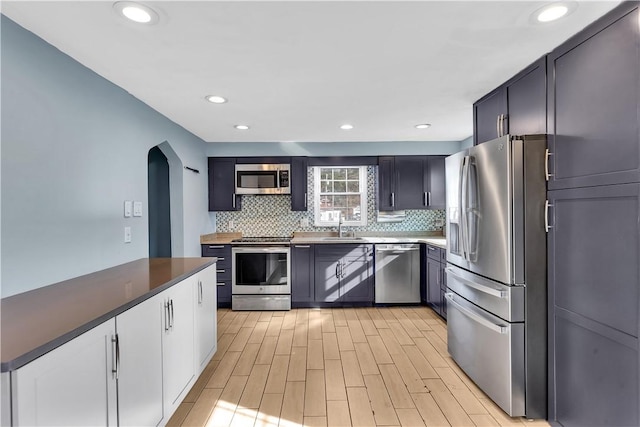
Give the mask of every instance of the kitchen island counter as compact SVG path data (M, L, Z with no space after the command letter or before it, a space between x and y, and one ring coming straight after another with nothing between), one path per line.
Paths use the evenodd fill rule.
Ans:
M180 282L216 262L217 258L145 258L2 299L1 304L1 368L2 372L15 370L24 365L115 316Z

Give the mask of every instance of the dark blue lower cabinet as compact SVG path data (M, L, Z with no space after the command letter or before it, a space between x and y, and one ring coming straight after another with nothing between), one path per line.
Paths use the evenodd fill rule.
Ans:
M329 245L315 245L315 303L373 303L374 299L373 262L373 245L333 244Z
M231 267L232 263L231 256L231 245L223 244L203 245L201 247L201 253L202 257L217 257L218 259L216 264L217 276L217 303L218 307L231 307L231 288L232 276Z
M549 419L565 426L640 426L639 328L640 272L639 266L640 252L640 183L548 191L548 197L551 205L549 212L548 257L549 311Z
M313 245L300 245L296 244L291 246L291 297L293 305L303 305L315 301L314 252Z

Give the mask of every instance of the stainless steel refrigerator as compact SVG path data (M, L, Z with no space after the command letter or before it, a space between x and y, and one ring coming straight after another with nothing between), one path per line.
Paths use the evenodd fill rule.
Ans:
M546 139L544 135L506 136L480 144L448 157L446 161L447 205L447 242L446 295L448 330L448 351L456 362L479 387L509 415L533 418L546 418L547 411L546 288L546 263L545 202L546 198L545 159Z

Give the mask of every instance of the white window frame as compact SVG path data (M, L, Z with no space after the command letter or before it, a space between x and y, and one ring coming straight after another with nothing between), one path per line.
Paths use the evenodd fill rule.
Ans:
M367 226L367 208L368 204L367 195L367 166L352 165L352 166L313 166L314 186L314 226L338 226L338 221L337 217L334 221L322 221L320 213L320 201L321 197L320 186L321 181L320 174L321 169L332 168L332 169L347 168L359 168L359 175L360 189L359 193L329 193L332 194L344 195L353 194L359 194L361 198L361 207L360 220L356 221L349 221L343 220L343 226Z

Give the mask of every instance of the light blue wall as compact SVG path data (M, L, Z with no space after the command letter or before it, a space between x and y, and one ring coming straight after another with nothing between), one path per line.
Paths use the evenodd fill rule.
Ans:
M83 66L2 15L1 26L1 259L2 297L11 295L148 256L147 175L147 156L149 148L167 141L183 165L201 170L200 175L184 169L171 172L182 179L178 220L182 220L176 227L181 235L182 251L173 256L200 256L199 236L214 229L207 211L207 166L204 142L124 91ZM123 218L123 200L143 201L143 216L139 218ZM124 226L132 227L133 243L124 244Z
M236 143L211 143L207 145L207 156L214 157L257 156L367 156L390 155L441 155L452 154L460 151L460 142L456 141L446 142L410 142L342 142L320 143L282 142Z

